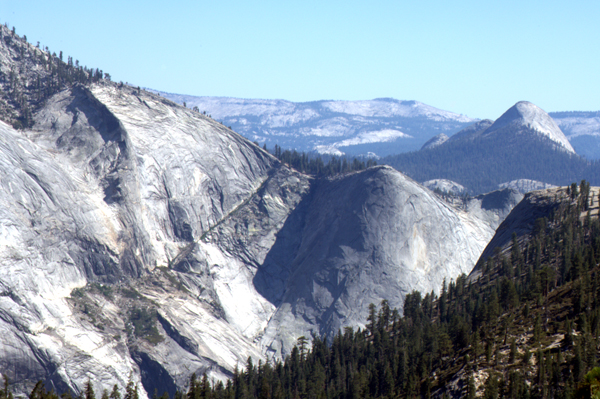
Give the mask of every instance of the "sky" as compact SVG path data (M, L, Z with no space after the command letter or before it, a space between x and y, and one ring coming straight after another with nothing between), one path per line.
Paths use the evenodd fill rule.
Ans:
M529 100L547 111L598 111L600 105L600 1L494 1L405 1L401 0L343 1L237 1L233 0L205 1L62 1L0 0L0 22L15 28L18 35L26 35L29 42L72 57L84 65L109 72L113 80L167 92L182 94L305 101L324 100L365 100L384 97L419 101L438 108L474 117L496 119L515 102Z

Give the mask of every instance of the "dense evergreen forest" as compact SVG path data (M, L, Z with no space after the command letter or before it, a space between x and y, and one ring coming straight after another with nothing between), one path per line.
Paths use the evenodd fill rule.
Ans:
M344 328L329 342L318 337L299 337L296 345L286 360L256 364L250 357L244 369L236 369L232 378L225 383L212 381L206 376L192 375L187 392L175 392L174 399L229 398L459 398L590 398L600 393L600 375L598 346L600 335L600 224L597 213L600 195L584 181L579 185L574 184L557 194L547 215L537 219L530 233L519 236L513 234L512 241L485 260L480 261L471 277L462 275L442 287L440 294L413 292L406 296L402 314L383 301L377 306L371 305L365 329ZM30 398L57 399L57 395L37 385ZM137 388L131 383L125 388L124 399L137 399ZM103 399L121 399L119 387L102 394ZM85 399L94 399L93 381L86 386ZM10 390L7 384L0 396L10 397ZM165 392L160 399L169 399Z
M600 162L586 160L578 156L556 149L554 144L548 139L520 136L519 141L513 143L487 138L476 138L472 140L462 140L450 141L434 148L386 157L381 162L389 165L406 174L415 180L421 182L433 179L448 179L463 185L473 194L488 192L498 189L499 184L518 179L530 179L561 186L585 179L594 185L600 185Z
M325 160L320 155L312 156L304 152L298 153L297 151L283 150L280 146L275 145L271 153L277 157L282 162L295 169L300 172L319 177L332 176L350 172L363 170L369 167L378 165L374 159L369 159L365 162L353 157L350 163L346 157L326 157ZM267 150L266 145L263 149Z

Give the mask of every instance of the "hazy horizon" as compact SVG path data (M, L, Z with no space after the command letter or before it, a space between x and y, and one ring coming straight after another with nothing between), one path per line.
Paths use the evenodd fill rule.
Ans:
M599 33L595 17L600 13L600 3L588 1L572 4L527 1L491 4L472 1L411 3L382 1L369 5L357 2L295 3L263 2L256 4L235 1L208 3L174 2L167 5L154 1L138 4L109 1L100 3L42 2L22 2L10 0L0 4L0 22L16 27L17 35L27 35L28 41L71 56L83 65L101 68L115 80L176 94L246 98L281 99L297 102L325 100L367 100L386 97L402 100L414 100L442 109L476 118L496 118L517 101L531 101L548 112L600 110L600 78L597 73L600 56L595 50Z

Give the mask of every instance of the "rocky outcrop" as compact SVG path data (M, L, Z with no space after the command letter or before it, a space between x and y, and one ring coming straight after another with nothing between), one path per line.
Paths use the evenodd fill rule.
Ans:
M556 144L556 148L575 154L575 152L568 140L556 123L546 112L532 103L526 101L522 101L517 103L509 109L488 128L483 134L485 138L493 135L505 137L509 134L513 135L517 134L533 132L536 134L548 139Z
M510 188L518 191L523 194L533 191L557 187L551 184L537 181L528 179L518 179L508 182L499 184L500 189L506 188Z
M446 134L442 133L441 133L428 140L421 148L421 150L429 149L434 148L442 144L448 140L449 138Z
M435 179L429 180L421 183L426 187L431 190L449 194L457 196L466 193L467 189L463 186L457 183L450 180L444 179Z
M263 150L211 119L148 92L109 83L76 87L55 94L34 116L34 128L22 132L0 123L0 332L3 336L0 365L23 392L41 378L58 391L69 389L79 395L88 379L106 383L95 391L117 384L124 386L130 375L147 392L182 389L193 372L223 379L250 356L257 360L287 353L299 335L329 336L342 327L364 324L369 303L388 299L393 306L401 307L404 295L414 289L437 290L443 280L469 271L493 233L492 209L474 212L452 206L418 184L386 166L329 179L314 179L287 168Z

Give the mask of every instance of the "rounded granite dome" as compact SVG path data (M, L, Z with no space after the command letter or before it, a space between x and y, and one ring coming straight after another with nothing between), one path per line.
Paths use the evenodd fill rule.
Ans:
M521 101L509 109L486 130L485 135L489 135L493 133L503 131L507 129L522 128L530 129L543 136L544 136L557 143L560 147L568 152L575 153L569 141L552 118L543 110L531 102Z

